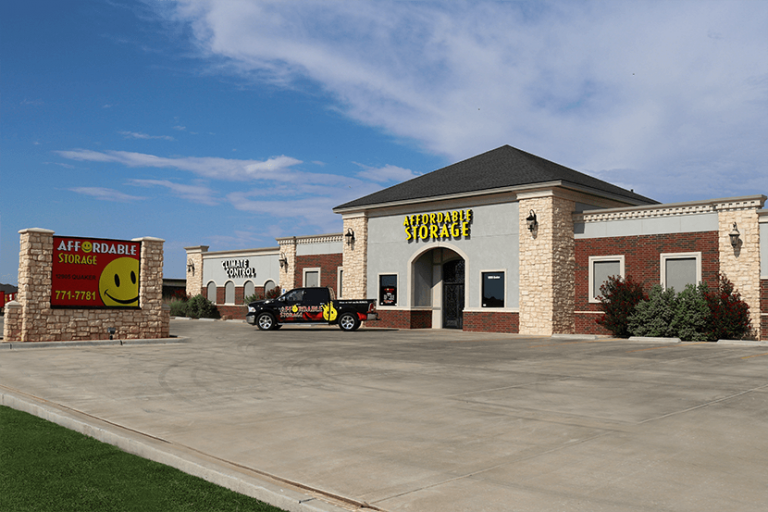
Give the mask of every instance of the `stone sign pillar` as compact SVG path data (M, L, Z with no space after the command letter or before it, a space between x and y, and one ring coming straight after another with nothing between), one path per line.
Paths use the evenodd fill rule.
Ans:
M51 308L53 241L53 231L39 228L20 230L19 289L16 302L6 305L6 317L4 323L4 342L28 342L84 340L101 340L110 338L108 328L115 328L114 339L147 339L169 337L170 312L162 305L163 247L164 240L150 237L140 238L132 240L141 243L139 298L140 309L102 309Z

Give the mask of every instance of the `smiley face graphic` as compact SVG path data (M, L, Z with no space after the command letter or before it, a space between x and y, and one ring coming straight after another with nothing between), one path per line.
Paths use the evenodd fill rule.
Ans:
M107 265L102 272L99 281L99 293L104 304L109 307L121 307L132 306L137 307L139 299L139 260L126 257L122 257L114 260Z
M92 249L92 243L88 241L84 241L81 246L83 252L88 253L90 253Z

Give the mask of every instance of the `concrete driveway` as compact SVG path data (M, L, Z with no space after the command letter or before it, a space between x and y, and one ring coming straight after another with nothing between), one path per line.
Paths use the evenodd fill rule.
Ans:
M189 338L177 344L0 350L0 391L4 403L35 412L147 456L169 463L293 510L376 509L391 511L765 511L768 507L768 347L723 346L715 344L653 344L614 340L583 340L440 331L363 330L346 334L335 328L290 328L264 333L240 322L171 321L171 333Z

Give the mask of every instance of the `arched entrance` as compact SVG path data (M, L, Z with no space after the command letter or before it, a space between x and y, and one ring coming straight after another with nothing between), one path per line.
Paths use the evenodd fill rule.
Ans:
M422 253L414 256L412 260L410 269L411 303L415 310L431 310L431 324L433 328L463 328L463 312L466 294L465 277L467 270L467 262L464 255L450 247L438 246L426 250Z
M443 300L443 328L463 329L463 315L465 292L465 263L463 259L456 259L443 264L442 266Z

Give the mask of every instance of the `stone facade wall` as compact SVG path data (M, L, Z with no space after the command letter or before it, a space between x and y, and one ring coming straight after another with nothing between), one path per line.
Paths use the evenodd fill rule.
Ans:
M367 295L367 258L368 236L368 218L362 214L354 214L343 217L343 233L345 234L351 229L354 234L355 239L351 244L344 242L343 261L344 272L343 287L343 297L349 299L365 299Z
M209 246L198 246L194 247L186 247L187 259L186 288L187 297L192 297L201 294L205 295L203 269L203 253L208 251ZM191 263L192 268L188 267Z
M575 266L572 212L576 209L574 201L550 195L541 197L523 198L519 201L520 259L520 298L519 329L521 334L551 335L557 333L573 333L575 328L574 317L574 272ZM531 234L526 220L531 210L536 213L538 228Z
M46 341L94 340L110 339L106 328L115 327L115 339L147 339L169 337L170 314L162 305L163 240L149 237L132 240L142 242L140 265L141 278L139 292L141 310L79 309L52 309L50 302L52 279L53 231L34 228L20 231L21 239L20 245L18 306L10 307L6 316L4 330L4 342L15 341L29 342Z
M750 315L754 329L760 330L760 235L757 210L762 207L763 200L755 199L735 202L725 202L717 204L719 232L720 272L726 276L733 284L743 299L750 307ZM733 227L734 221L740 234L740 242L735 249L731 244L729 234Z
M282 290L290 290L297 287L296 276L296 257L297 250L296 241L296 237L278 239L280 253L279 258L282 260L284 256L287 260L287 264L281 264L280 269L280 281L279 285Z

